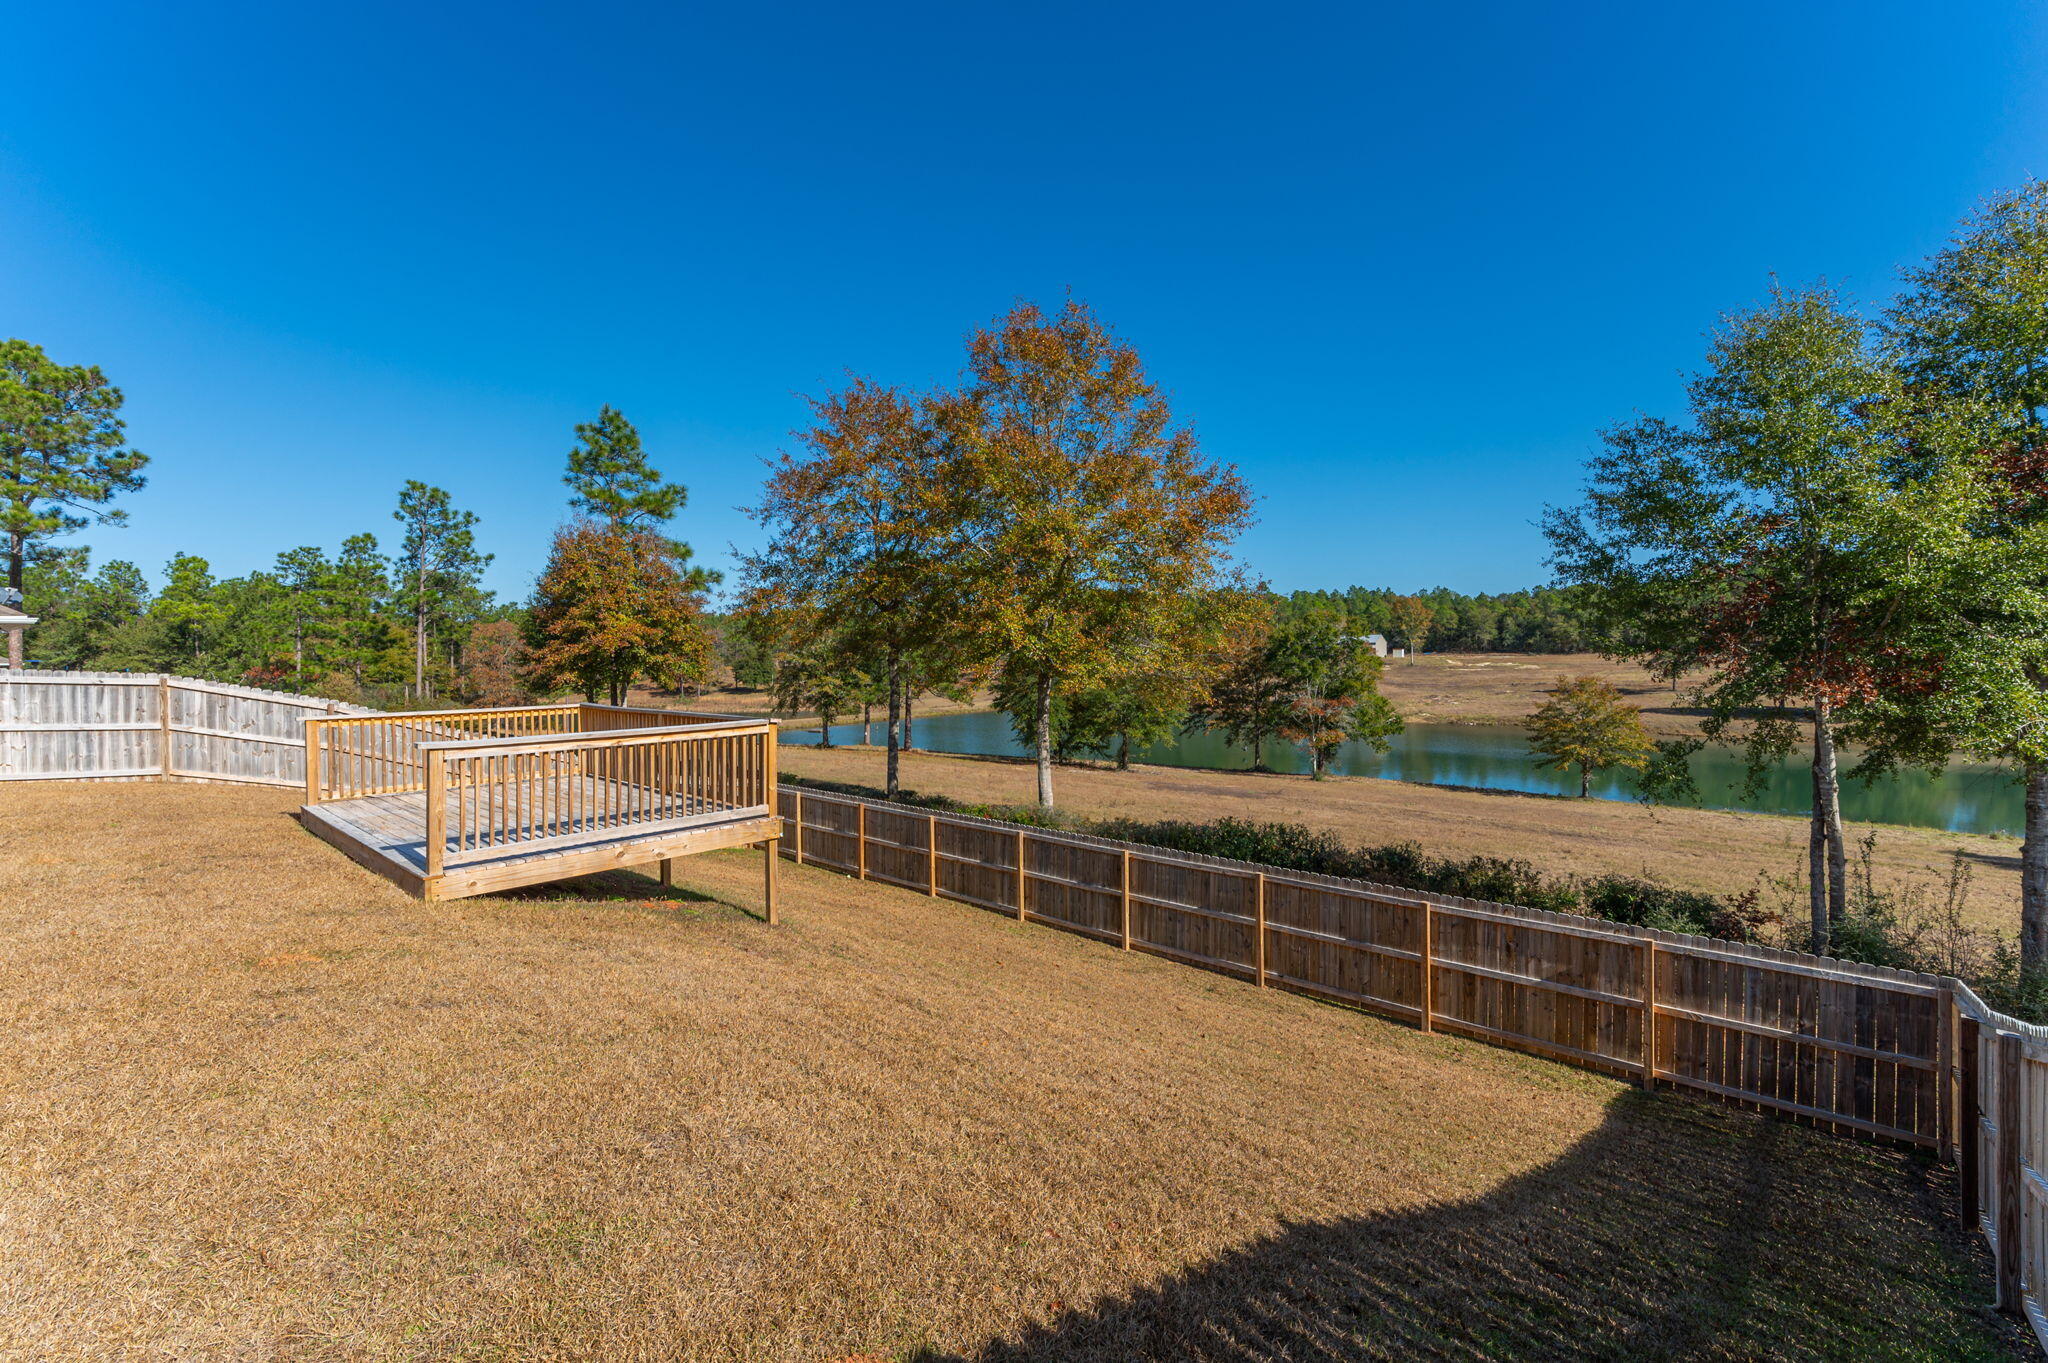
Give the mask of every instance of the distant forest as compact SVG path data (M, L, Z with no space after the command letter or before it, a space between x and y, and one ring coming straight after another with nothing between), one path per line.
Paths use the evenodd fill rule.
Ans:
M1340 591L1298 591L1281 599L1282 618L1293 618L1324 610L1334 610L1347 619L1355 633L1382 633L1397 647L1411 647L1396 601L1419 601L1428 608L1425 650L1436 652L1493 652L1560 653L1598 651L1602 644L1597 629L1575 608L1566 590L1542 587L1496 594L1469 595L1438 587L1409 597L1385 588L1353 587Z

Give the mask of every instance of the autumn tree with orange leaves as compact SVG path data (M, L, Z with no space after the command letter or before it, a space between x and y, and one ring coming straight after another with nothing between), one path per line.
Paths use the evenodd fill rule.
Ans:
M580 518L557 531L547 565L536 586L526 624L525 680L537 693L552 694L571 688L622 705L632 683L643 678L668 688L709 677L710 640L702 622L704 577L677 560L668 541L650 530L621 530Z
M1878 726L1889 705L1939 689L1939 640L1926 629L1924 567L1943 561L1960 503L1968 501L1983 430L1967 414L1909 401L1904 376L1831 293L1816 289L1777 293L1766 306L1728 318L1711 343L1708 368L1688 384L1689 422L1643 418L1607 432L1582 505L1545 516L1558 576L1646 665L1667 678L1696 676L1691 698L1708 710L1707 735L1742 737L1759 769L1808 735L1813 793L1808 854L1812 950L1823 953L1846 908L1847 870L1839 801L1839 743Z
M775 463L754 516L772 535L765 550L746 558L742 610L751 628L774 638L787 686L816 688L818 678L850 679L873 670L886 688L886 786L897 794L906 704L932 676L957 675L969 664L974 638L960 574L962 539L959 500L948 484L946 447L936 418L946 399L924 399L861 377L841 390L810 401L813 423ZM847 686L835 680L832 703L858 706Z
M1052 808L1052 701L1062 691L1143 673L1215 631L1239 581L1228 551L1251 519L1251 496L1233 467L1204 459L1192 429L1175 423L1164 393L1148 378L1135 348L1112 333L1085 305L1071 300L1054 314L1025 303L969 337L967 384L961 400L936 413L946 450L946 479L964 546L955 571L981 651L1031 690L1038 803Z

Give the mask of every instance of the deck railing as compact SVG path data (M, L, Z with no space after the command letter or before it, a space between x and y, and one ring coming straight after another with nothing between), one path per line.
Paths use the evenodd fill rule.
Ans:
M428 773L422 750L428 744L500 738L518 738L736 722L739 716L571 702L481 709L378 713L308 719L305 724L307 804L426 790Z
M576 732L580 724L580 707L572 703L465 710L378 713L306 720L306 800L308 804L424 790L426 783L425 744L458 740L521 737Z
M776 725L770 721L687 717L681 722L595 733L578 732L424 743L419 746L424 772L427 874L437 875L448 866L670 829L694 820L709 821L770 812L775 786Z

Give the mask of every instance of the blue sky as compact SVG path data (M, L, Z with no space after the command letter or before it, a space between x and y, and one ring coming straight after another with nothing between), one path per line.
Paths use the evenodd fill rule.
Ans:
M207 555L224 574L265 567L278 550L370 529L390 543L397 487L417 476L479 513L498 591L525 594L568 495L558 480L573 426L609 401L639 424L659 467L691 488L677 531L718 567L758 533L740 512L813 393L852 370L915 386L953 378L964 333L1023 297L1056 302L1070 288L1137 344L1213 456L1238 464L1262 499L1243 557L1281 589L1362 584L1500 591L1542 580L1541 504L1571 498L1598 429L1637 410L1669 411L1716 315L1759 299L1774 276L1878 298L1986 192L2048 170L2048 8L2027 5L901 6L232 6L36 5L5 25L8 78L0 87L0 330L103 368L126 390L132 440L156 461L127 528L89 533L95 551L155 570L177 548Z

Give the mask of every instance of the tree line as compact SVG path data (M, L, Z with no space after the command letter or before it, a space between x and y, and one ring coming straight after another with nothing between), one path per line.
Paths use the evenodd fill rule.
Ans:
M1598 651L1610 642L1593 618L1576 603L1575 594L1554 585L1496 594L1465 594L1441 587L1407 595L1383 588L1353 587L1344 590L1295 591L1280 603L1278 612L1287 618L1325 609L1339 613L1356 633L1381 633L1392 645L1416 654L1427 648L1442 652L1568 653Z
M21 339L0 343L0 534L5 534L7 603L28 609L33 656L11 656L11 666L167 671L392 706L518 702L572 690L619 703L634 680L701 685L711 674L712 639L703 608L716 576L693 564L687 544L667 537L664 527L683 508L687 493L652 467L636 428L607 405L596 421L576 426L563 480L573 492L544 569L528 602L501 603L481 584L493 556L477 547L478 516L455 505L446 489L408 480L395 499L398 528L389 551L373 532L348 536L334 553L306 544L277 553L272 568L219 578L205 557L177 552L165 566L159 587L130 561L110 560L95 568L88 548L56 541L91 524L120 524L118 495L141 488L148 457L126 446L121 394L95 366L65 366ZM28 652L18 632L10 646Z

